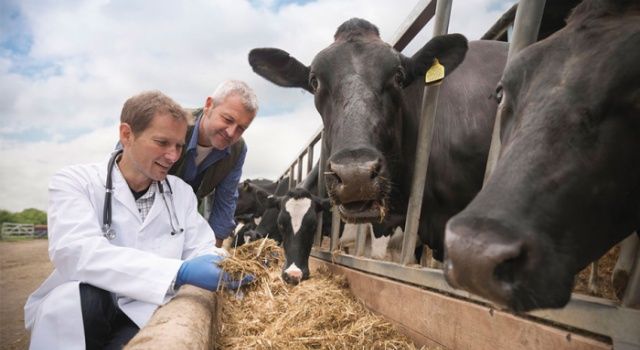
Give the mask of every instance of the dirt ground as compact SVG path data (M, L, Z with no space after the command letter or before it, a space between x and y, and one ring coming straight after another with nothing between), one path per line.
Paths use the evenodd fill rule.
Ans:
M29 337L24 327L23 307L29 294L35 290L50 273L53 267L49 260L47 252L47 240L43 239L20 241L12 242L0 241L0 320L2 327L0 327L0 350L27 349ZM616 300L611 287L611 275L619 250L616 246L600 260L599 275L602 282L602 294L598 295L612 300ZM576 292L585 294L589 271L589 266L576 277Z
M12 242L0 241L0 320L2 327L0 327L0 349L28 349L29 335L24 328L23 308L29 294L35 290L51 272L53 267L49 260L47 252L47 239L37 239L36 240L18 241Z

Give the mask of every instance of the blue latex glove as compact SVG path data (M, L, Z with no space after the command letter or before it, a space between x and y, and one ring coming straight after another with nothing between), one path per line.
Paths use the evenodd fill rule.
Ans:
M234 280L225 272L217 264L225 258L222 256L209 254L200 256L184 261L179 270L176 278L175 287L176 291L182 284L189 284L212 291L217 291L220 282L225 288L232 289L236 289L243 285L253 282L254 278L251 274L246 276L240 281Z

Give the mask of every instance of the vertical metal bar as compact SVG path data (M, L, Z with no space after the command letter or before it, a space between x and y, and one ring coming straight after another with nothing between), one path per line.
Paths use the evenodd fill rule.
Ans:
M325 135L323 130L320 142L321 142L321 146L319 163L318 180L318 196L322 198L326 198L326 192L324 172L325 172L328 155L327 147L325 144L323 136Z
M297 161L297 182L295 183L299 184L302 183L303 175L303 155L300 155Z
M338 247L339 241L339 234L341 218L337 207L335 205L332 209L332 214L331 237L331 243L330 247L331 252L335 251Z
M321 136L320 141L321 145L319 161L318 178L317 184L318 196L323 199L326 195L324 175L324 171L326 164L327 158L327 154L324 143ZM322 242L322 223L323 225L322 213L320 213L320 218L318 221L318 226L315 237L314 242L315 246L320 246Z
M540 27L545 4L545 0L521 0L518 5L515 18L513 32L513 41L510 43L508 55L508 60L511 60L515 54L531 44L536 43Z
M358 256L363 256L365 252L365 247L367 235L369 234L368 227L368 225L364 224L358 224L357 226L355 255Z
M295 188L296 185L296 181L294 176L295 172L295 164L296 163L292 164L289 170L289 189L291 189Z
M545 0L521 0L518 5L517 9L512 33L513 39L509 46L507 61L508 62L521 50L532 43L536 42L542 18L545 2ZM497 160L500 153L501 145L500 135L501 131L501 117L498 112L495 119L490 148L483 183L487 181L496 166Z
M410 197L407 211L407 215L403 240L402 259L402 263L406 265L412 263L415 249L417 243L419 220L422 207L423 196L427 174L428 163L433 135L439 90L439 86L425 87L422 104L422 115L418 132L415 167L413 177ZM433 36L442 35L447 33L450 14L451 10L452 0L438 0L436 6L435 22Z
M313 167L314 161L314 149L315 143L313 143L308 147L307 152L307 161L306 174L309 174L311 171Z

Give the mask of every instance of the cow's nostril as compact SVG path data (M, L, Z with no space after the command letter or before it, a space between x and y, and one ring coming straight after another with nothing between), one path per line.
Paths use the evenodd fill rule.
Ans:
M526 250L522 249L519 254L515 257L507 259L497 264L494 270L494 276L497 281L511 285L516 281L516 277L521 275L526 263L527 259L527 254Z
M342 180L339 174L333 169L332 164L331 162L328 162L327 167L327 171L324 172L325 177L326 181L331 182L337 183L338 184L342 183Z
M370 176L371 179L375 179L380 173L382 167L382 163L380 159L377 159L377 161L371 165Z

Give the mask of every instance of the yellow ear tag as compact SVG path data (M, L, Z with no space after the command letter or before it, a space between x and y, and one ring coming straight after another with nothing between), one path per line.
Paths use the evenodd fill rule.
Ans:
M445 75L445 67L439 63L438 59L434 57L434 61L431 67L427 71L425 75L425 83L429 86L434 85L438 85L444 79Z

